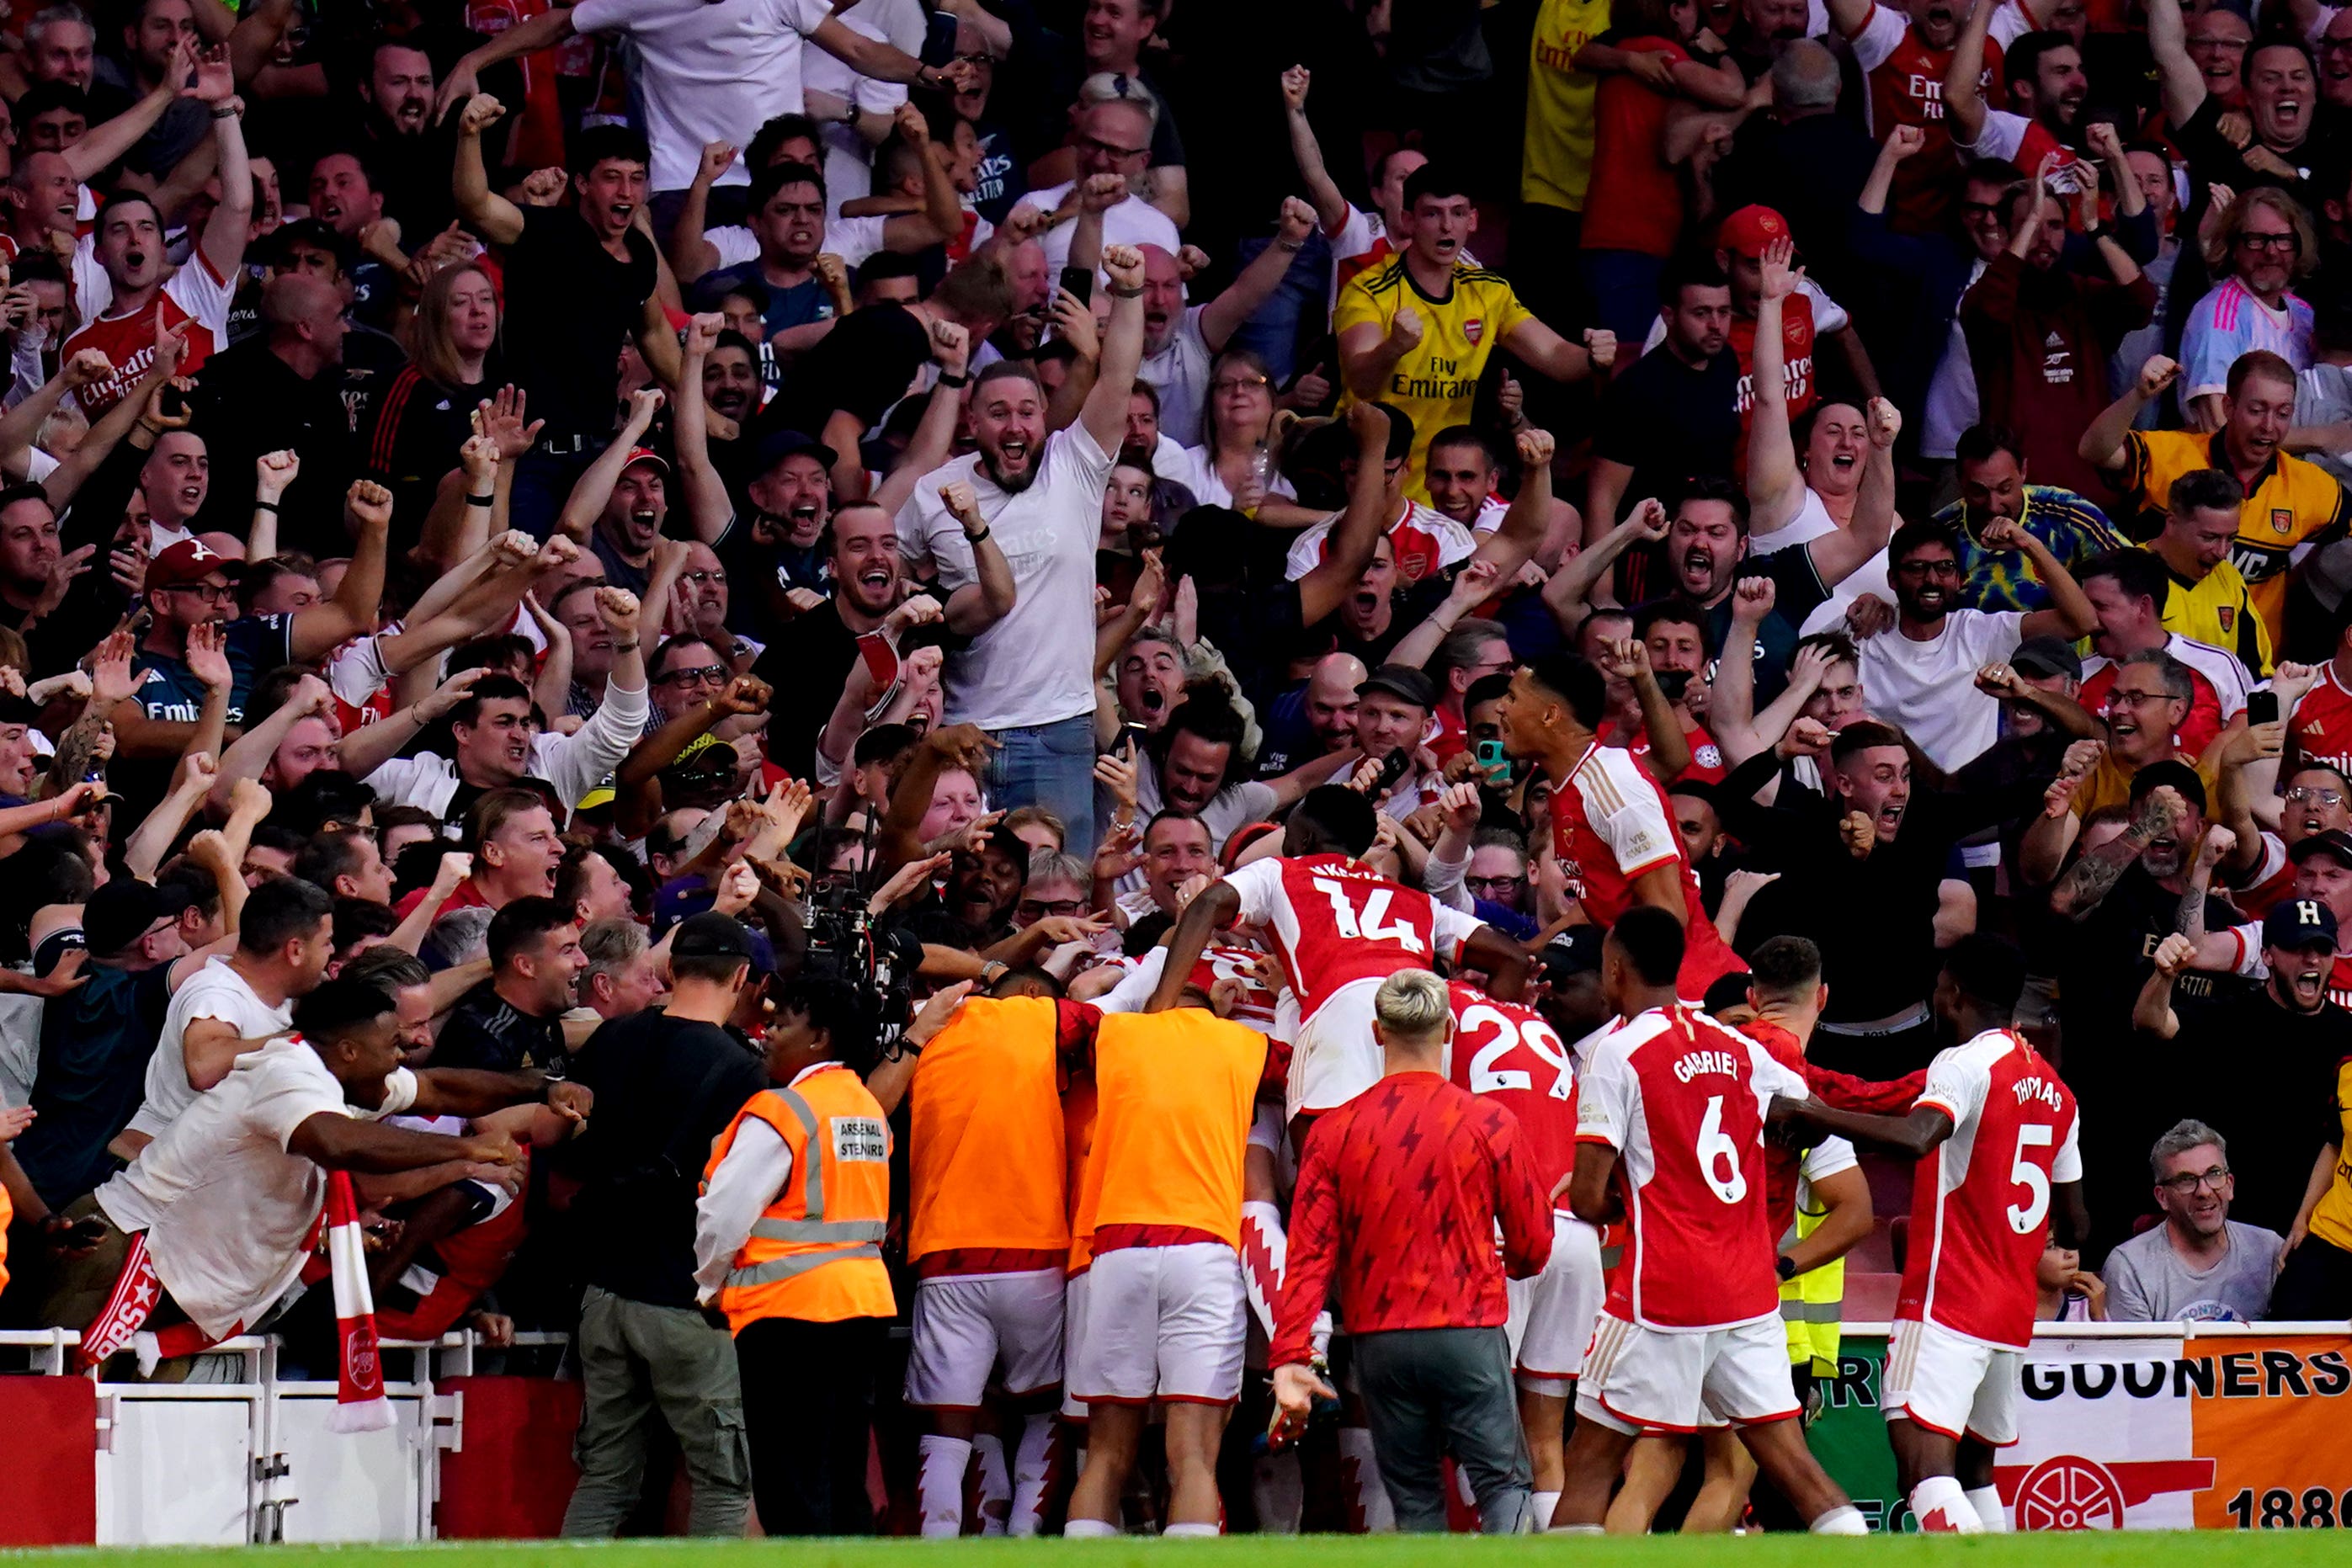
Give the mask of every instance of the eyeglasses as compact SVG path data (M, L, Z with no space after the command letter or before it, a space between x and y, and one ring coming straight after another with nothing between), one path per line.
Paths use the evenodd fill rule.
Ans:
M1150 151L1150 146L1132 148L1107 142L1091 136L1080 136L1080 146L1091 149L1113 160L1123 160L1146 157Z
M1960 568L1956 560L1915 560L1903 561L1895 567L1897 574L1908 578L1919 578L1933 577L1957 579L1960 576Z
M2234 243L2250 249L2284 254L2294 254L2299 251L2299 235L2290 231L2283 233L2263 233L2242 232L2236 235Z
M2191 37L2184 40L2185 47L2189 49L2202 48L2221 50L2231 53L2242 53L2249 47L2249 40L2231 37Z
M728 581L724 570L711 569L712 570L688 571L681 574L680 580L685 583L698 586L713 584L723 585Z
M727 666L717 664L669 671L656 678L658 683L667 685L721 684L729 677Z
M2333 807L2343 802L2344 795L2336 789L2317 787L2291 787L2284 792L2284 799L2290 803L2314 803L2323 806Z
M1263 375L1222 378L1212 382L1209 389L1214 395L1229 395L1254 389L1261 389L1269 385L1268 378Z
M2188 1197L2201 1187L2209 1187L2218 1195L2231 1176L2231 1173L2226 1166L2215 1166L2201 1173L2183 1173L2163 1179L2158 1185L2179 1197Z
M2106 702L2107 708L2135 709L2163 701L2174 700L2170 693L2150 693L2126 690L2118 688L2109 694Z
M2008 204L2002 202L1975 203L1964 201L1961 204L1961 213L1969 217L1987 217L1998 219L2005 216Z
M1465 887L1475 894L1481 892L1508 892L1526 883L1528 880L1525 874L1482 877L1470 875L1464 879Z
M1084 901L1076 899L1045 902L1024 898L1018 904L1019 914L1032 920L1053 916L1073 917L1083 914L1086 906Z
M225 602L234 600L234 589L228 585L202 582L163 585L163 591L182 592L198 595L209 601Z

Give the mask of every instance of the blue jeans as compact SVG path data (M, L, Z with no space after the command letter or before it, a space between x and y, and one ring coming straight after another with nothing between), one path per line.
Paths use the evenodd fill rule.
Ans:
M1069 853L1090 859L1096 847L1093 819L1093 770L1097 758L1091 713L1047 724L990 732L1001 747L991 759L986 780L992 809L1011 810L1028 805L1041 806L1061 819L1066 828L1065 845Z

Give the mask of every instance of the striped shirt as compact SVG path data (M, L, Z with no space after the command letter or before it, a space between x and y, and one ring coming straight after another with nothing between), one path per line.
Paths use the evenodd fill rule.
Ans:
M2221 281L2191 308L2182 335L2180 395L2184 414L2194 397L2224 393L2231 366L2245 352L2266 350L2284 358L2299 372L2311 365L2315 316L2313 308L2294 294L2288 292L2275 310L2246 289L2236 277Z

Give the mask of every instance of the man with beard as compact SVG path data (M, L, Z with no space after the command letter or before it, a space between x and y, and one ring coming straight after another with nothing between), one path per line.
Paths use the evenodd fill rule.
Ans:
M822 604L784 622L754 664L752 672L773 689L768 738L770 760L798 777L814 777L815 744L867 637L882 648L894 640L901 654L913 652L912 619L891 615L899 606L904 582L898 540L891 517L878 507L863 501L845 504L832 518L827 565L833 592Z
M1289 774L1261 781L1250 778L1243 717L1222 682L1207 680L1193 683L1160 733L1139 759L1136 807L1149 821L1167 813L1201 819L1210 831L1212 853L1222 851L1228 834L1244 824L1268 819L1294 805L1308 789L1330 781L1349 759L1337 754L1307 759Z
M1359 688L1370 674L1363 661L1349 653L1332 653L1317 661L1306 683L1274 698L1265 713L1265 737L1259 757L1260 776L1285 771L1313 757L1345 748L1354 742Z
M1128 402L1142 351L1143 257L1132 246L1112 246L1102 256L1112 302L1097 376L1073 426L1047 434L1044 391L1027 367L1002 361L979 372L968 411L977 451L922 476L897 520L907 551L933 567L951 600L986 581L979 548L1004 529L995 547L1015 567L1009 611L991 601L960 628L974 640L947 661L944 683L949 723L978 725L995 743L990 782L992 797L1004 806L1041 805L1065 821L1070 844L1093 844L1094 558L1099 533L1100 497L1124 432Z
M711 463L717 467L739 511L747 505L748 470L758 461L759 444L751 435L751 423L768 396L761 350L765 333L757 340L730 325L719 331L701 366L698 382L706 408L716 419L705 434ZM748 323L756 331L761 331L756 320Z
M1804 935L1819 944L1830 998L1810 1054L1826 1066L1875 1080L1896 1079L1926 1064L1937 1047L1926 1000L1934 984L1940 890L1958 842L1979 830L2034 810L2046 779L2032 777L1998 790L1946 793L1916 786L1904 731L1873 719L1859 719L1838 729L1821 773L1824 795L1783 789L1776 807L1759 807L1752 797L1778 769L1778 758L1768 749L1739 765L1714 792L1723 829L1781 874L1756 895L1738 922L1738 942L1747 950L1777 935ZM1857 908L1874 912L1867 921L1850 918Z
M2245 92L2242 116L2251 124L2252 137L2242 148L2222 131L2220 121L2233 107L2213 90L2189 50L2179 0L2147 0L2147 37L2160 80L2162 101L2172 136L2199 186L2220 183L2242 193L2256 186L2274 186L2286 192L2307 210L2315 210L2327 193L2316 179L2319 150L2311 141L2319 105L2319 82L2311 49L2294 36L2273 36L2248 45L2239 72Z
M2291 290L2298 278L2308 278L2321 262L2310 216L2278 189L2258 188L2243 193L2208 217L2210 243L2221 255L2220 279L2190 309L2179 340L2184 376L2179 401L2191 426L2210 431L2221 427L2228 370L2244 353L2258 350L2273 351L2300 371L2312 364L2315 317L2312 306Z
M2155 286L2095 211L2080 217L2097 252L2100 277L2062 264L2070 232L2065 194L2069 177L2053 152L2044 158L2025 187L2010 198L2011 241L1961 299L1960 319L1977 382L1980 417L2017 430L2040 476L2087 492L2103 483L2091 460L2065 435L2096 423L2105 365L2123 337L2149 321L2158 300ZM2145 199L2111 125L2093 126L2089 139L2119 171L2118 216L2144 219ZM2076 169L2073 181L2090 180L2092 170Z
M1142 246L1146 267L1144 360L1138 379L1158 390L1161 434L1188 448L1202 444L1211 363L1238 330L1278 288L1316 224L1314 209L1296 197L1286 197L1272 241L1222 292L1203 305L1186 307L1183 275L1175 256L1154 245Z
M80 389L76 395L93 423L133 387L153 359L159 304L164 329L187 328L180 374L192 374L227 343L227 314L242 268L253 216L253 187L234 80L225 58L200 64L193 92L211 112L222 193L186 265L171 267L161 217L151 197L130 191L110 198L96 218L96 257L106 277L106 298L85 302L98 312L67 340L61 352L68 361L84 348L103 351L115 370L110 378Z
M2006 44L2000 64L2010 110L1989 107L1985 96L1987 28L1995 7L1979 0L1961 26L1942 80L1942 100L1957 150L1975 160L2000 159L2031 170L2053 154L2063 162L2073 162L2072 134L2089 89L2079 47L2074 38L2056 31L2027 32Z
M1733 316L1730 279L1711 258L1696 257L1669 262L1658 287L1664 334L1658 347L1612 380L1601 401L1583 519L1585 547L1598 545L1623 517L1628 501L1664 493L1675 481L1691 475L1732 475L1743 426L1738 413L1740 365L1728 345ZM1624 569L1621 601L1633 603L1659 591L1638 559Z
M1908 11L1869 0L1832 0L1828 9L1834 26L1850 43L1867 80L1866 125L1874 136L1887 146L1895 127L1916 128L1920 134L1894 175L1892 226L1899 233L1926 235L1942 228L1960 164L1945 116L1941 89L1961 26L1958 0L1913 0ZM1998 78L2001 63L2000 45L1987 40L1979 79L1987 83Z
M2341 873L2352 864L2352 838L2339 831L2309 840L2297 854L2297 894L2275 904L2264 920L2195 939L2179 933L2163 938L2134 1011L2139 1046L2148 1056L2130 1128L2151 1139L2189 1110L2235 1145L2231 1199L2237 1219L2281 1233L2292 1228L2319 1144L2307 1121L2281 1118L2279 1107L2310 1103L2325 1094L2352 1020L2343 1009L2338 981L2339 899L2313 895L2346 882ZM2262 981L2218 1000L2175 1002L2175 988L2195 968L2224 969ZM2133 1214L2147 1211L2144 1197L2130 1207ZM2228 1071L2210 1071L2222 1060L2232 1064Z
M2133 430L2139 410L2160 395L2180 375L2180 365L2160 356L2147 361L2137 381L2084 430L2077 449L2082 457L2105 470L2140 509L2143 536L2160 528L2173 482L2191 469L2221 468L2237 479L2244 493L2232 559L2249 584L2274 650L2284 656L2324 654L2326 647L2300 649L2285 639L2288 569L2314 536L2339 537L2352 522L2352 499L2332 476L2282 446L2294 422L2297 387L2293 366L2274 353L2256 350L2240 357L2229 369L2218 432Z
M455 152L454 138L446 125L436 125L432 112L437 88L432 57L411 39L378 38L369 56L366 74L358 83L358 98L363 108L358 129L369 152L370 171L377 176L384 214L399 223L401 235L411 250L421 247L447 226L456 214L449 177Z
M2051 636L2071 639L2088 634L2098 624L2093 604L2046 546L2008 523L1988 525L1980 542L1993 549L2020 549L2049 589L2055 607L2029 613L1965 610L1954 601L1960 571L1953 542L1931 523L1917 523L1899 529L1887 552L1897 607L1895 627L1861 640L1859 666L1873 714L1902 727L1931 762L1950 772L1987 749L1998 737L1999 706L1995 699L1968 686L1974 671L2005 661L2026 638Z

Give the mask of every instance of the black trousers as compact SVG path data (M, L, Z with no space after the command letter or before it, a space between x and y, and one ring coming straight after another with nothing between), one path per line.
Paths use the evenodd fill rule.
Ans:
M2352 1254L2308 1234L2287 1259L2277 1281L2267 1316L2277 1321L2336 1320L2352 1316Z
M753 1500L763 1532L772 1536L868 1534L874 1527L866 1483L875 1381L887 1342L887 1320L870 1317L824 1322L779 1318L756 1321L735 1336L751 1460Z
M1402 1531L1444 1531L1447 1526L1441 1458L1449 1451L1468 1477L1486 1533L1520 1533L1531 1529L1530 1463L1519 1422L1507 1337L1499 1327L1380 1331L1352 1340L1356 1378L1381 1474Z

